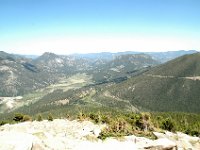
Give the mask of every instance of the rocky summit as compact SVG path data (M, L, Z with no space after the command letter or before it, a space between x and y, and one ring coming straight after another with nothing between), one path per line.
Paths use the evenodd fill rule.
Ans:
M94 124L89 121L79 121L75 120L71 121L64 119L55 119L52 121L46 121L48 120L41 121L25 122L11 125L7 124L0 127L0 150L82 150L84 149L91 150L95 149L100 150L112 149L119 150L123 149L130 150L142 150L146 149L153 150L190 150L200 150L200 137L192 137L185 134L179 132L175 133L167 132L162 133L154 132L154 135L158 138L155 140L153 140L142 137L138 137L133 135L119 138L114 138L110 137L103 141L97 137L100 135L102 129L108 127L104 124Z

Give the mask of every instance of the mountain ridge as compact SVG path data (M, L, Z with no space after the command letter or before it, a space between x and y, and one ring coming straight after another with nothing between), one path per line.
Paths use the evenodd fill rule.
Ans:
M54 83L58 82L61 78L65 78L73 75L77 73L86 73L90 74L94 76L94 80L97 80L97 78L101 78L98 80L103 80L104 76L108 76L107 80L111 80L119 77L123 77L127 75L121 73L117 77L115 71L111 71L108 73L112 66L106 65L109 61L99 60L89 60L81 58L75 58L74 56L56 55L57 54L47 52L40 56L34 59L26 58L17 55L9 54L1 51L0 56L0 67L1 73L0 71L1 78L0 82L2 86L0 89L0 96L16 96L24 94L28 92L42 88ZM125 72L130 71L134 71L129 67ZM123 66L124 67L130 65L129 61L128 63ZM103 73L94 72L97 71L103 70ZM140 59L144 59L141 54ZM147 64L151 66L152 64L147 62ZM11 81L12 79L12 84L8 85ZM142 66L141 64L139 68L141 68ZM147 61L150 57L146 59ZM142 64L146 62L141 62Z
M196 69L192 69L192 73L189 67L193 65L200 64L200 54L198 53L196 54L186 55L178 58L156 67L135 78L132 78L122 83L113 86L110 90L113 95L117 95L121 98L130 100L133 105L139 106L151 111L171 111L194 112L199 112L199 107L198 97L200 96L198 90L200 87L200 80L195 78L188 78L193 76L194 74L198 76L200 75L200 72L197 66ZM172 76L174 74L164 74L173 71L176 73ZM184 70L184 74L180 71ZM186 74L188 76L182 76ZM188 65L188 60L189 62L190 65ZM173 68L170 70L171 66Z
M30 64L26 64L26 67L21 64L26 70L35 74L30 78L35 79L40 78L40 80L32 80L41 85L39 89L38 88L29 95L25 95L21 102L28 106L17 109L16 111L22 111L35 113L41 111L59 110L60 111L65 108L70 110L75 109L79 106L83 107L99 109L111 109L111 108L123 111L172 111L195 112L199 112L198 103L198 90L200 87L200 81L198 77L200 71L198 66L200 58L199 53L187 55L180 57L163 64L158 65L156 61L150 56L145 54L125 55L118 56L113 60L107 62L101 61L92 65L91 62L80 58L87 64L86 68L79 66L80 68L76 69L77 66L70 66L66 62L76 60L72 57L55 55L55 54L46 53L44 56L48 58L47 61L51 64L46 63L42 66L37 65L37 59L35 65L29 60ZM50 63L55 63L57 58L66 61L63 66L59 67L55 67ZM65 74L71 70L62 70L66 66L71 67L74 69L72 74ZM64 101L68 101L67 105L59 105ZM4 107L8 104L0 103L2 109ZM185 72L190 72L186 76L180 75ZM73 62L84 66L83 62ZM175 74L166 74L170 71ZM34 109L30 110L29 105ZM52 82L48 82L50 78ZM49 54L52 58L49 59ZM8 109L7 112L12 111ZM36 74L39 72L38 77ZM192 68L191 66L196 66Z

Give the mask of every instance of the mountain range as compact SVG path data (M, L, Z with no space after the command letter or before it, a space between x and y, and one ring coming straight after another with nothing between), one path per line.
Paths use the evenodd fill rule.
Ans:
M199 112L199 107L200 103L199 99L200 95L199 96L200 80L200 54L198 53L196 54L186 55L173 60L166 63L153 68L150 70L136 77L130 79L124 82L117 85L111 86L108 90L111 94L118 97L118 98L128 100L133 105L144 110L153 111L170 111L193 112Z
M92 60L83 58L77 58L73 56L68 56L58 55L51 53L47 52L40 56L35 59L32 59L2 52L0 54L0 77L1 75L0 84L2 85L0 89L0 96L15 96L22 95L34 90L39 89L58 82L62 78L68 77L77 73L83 73L92 74L95 82L96 81L102 82L100 81L104 80L108 80L123 76L126 72L131 71L142 68L146 66L151 66L159 63L157 61L152 59L151 57L144 54L140 54L129 56L131 55L124 56L121 58L117 57L115 60L106 61L99 59ZM123 74L115 75L115 74L120 72L122 70ZM122 62L125 60L127 61L120 65L120 62Z
M150 55L152 58L163 63L178 57L188 54L196 53L198 51L194 50L187 50L189 51L181 50L179 50L177 51L158 52L143 52L131 51L119 52L115 53L107 52L96 53L80 54L73 54L72 56L78 57L78 58L95 59L100 59L109 60L113 59L118 56L122 55L133 54L141 54L141 53Z
M64 110L73 111L83 108L96 109L102 109L126 111L171 111L194 112L199 112L198 90L200 86L200 54L195 51L180 51L180 53L174 51L173 57L178 56L176 58L164 63L157 57L153 57L149 54L140 53L134 54L122 54L109 59L79 57L70 55L58 55L48 52L38 57L33 59L3 52L0 53L0 82L1 86L0 91L0 112L9 112L13 111L31 114L46 113L50 111L63 112ZM166 60L172 57L172 53L168 52L164 54L162 52L159 58L166 56ZM23 96L19 101L15 96Z

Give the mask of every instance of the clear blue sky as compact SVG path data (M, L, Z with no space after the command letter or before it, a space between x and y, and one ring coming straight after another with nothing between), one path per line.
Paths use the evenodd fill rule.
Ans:
M109 51L124 51L128 50L137 51L165 51L185 49L185 50L192 49L200 50L200 0L0 0L0 50L13 53L40 54L46 51L50 51L61 54L78 53Z

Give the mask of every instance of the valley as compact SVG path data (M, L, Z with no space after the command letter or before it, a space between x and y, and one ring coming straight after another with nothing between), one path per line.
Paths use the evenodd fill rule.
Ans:
M43 113L59 109L58 105L59 101L67 99L68 103L64 103L63 107L68 107L65 109L73 110L73 108L84 107L99 109L103 108L108 109L111 107L117 110L132 112L143 111L176 111L199 112L198 105L196 105L196 98L193 96L198 93L199 71L197 66L192 71L192 67L197 64L199 54L186 55L160 65L159 61L152 59L151 55L143 54L130 54L130 51L126 54L112 54L110 58L107 53L107 57L103 58L104 54L95 58L95 54L91 57L87 59L87 55L81 56L61 56L51 53L45 53L41 56L34 59L26 58L12 55L2 52L2 65L1 69L2 73L6 71L10 74L3 90L9 89L5 93L9 92L11 97L4 98L0 105L1 113L10 113L14 111L21 111L28 114ZM15 96L22 96L21 100L15 100ZM9 70L15 67L15 72ZM187 69L190 69L190 72L186 73ZM2 96L6 96L8 94L3 94ZM6 86L9 81L10 85ZM180 51L181 55L184 51ZM23 75L27 75L24 79ZM13 63L17 65L12 66ZM1 79L5 78L3 75Z
M41 56L34 59L19 57L15 57L9 54L2 52L2 65L1 69L2 73L7 69L9 71L11 67L18 69L18 72L10 74L15 77L9 78L9 80L15 79L14 85L20 81L19 76L28 75L23 80L20 86L15 86L11 84L12 88L15 92L9 92L11 97L6 97L7 94L2 94L5 98L1 101L0 108L3 117L7 115L5 113L23 112L28 114L47 113L51 111L58 111L61 107L71 111L75 108L81 107L89 109L111 109L129 112L152 111L170 111L199 112L198 105L196 105L197 98L193 95L198 95L199 71L194 69L187 73L186 74L187 68L192 69L190 66L196 65L199 57L199 53L183 56L163 64L160 64L158 60L154 60L150 55L144 54L129 54L118 54L103 58L104 54L102 54L100 58L97 54L97 60L94 53L87 59L87 55L79 56L61 56L51 53L45 53ZM15 100L16 96L21 97L21 99ZM13 61L18 67L12 66ZM4 90L10 86L4 85ZM20 92L19 87L24 91ZM179 51L181 55L184 51ZM22 72L28 72L26 74ZM16 75L17 73L22 75ZM5 77L3 75L1 79ZM9 90L4 93L8 93ZM198 69L197 65L195 68Z
M23 98L22 96L14 97L4 97L0 98L1 101L0 106L1 113L9 112L14 110L23 106L27 106L32 104L36 102L45 96L52 93L57 90L61 90L61 91L65 92L71 89L78 89L87 85L92 84L91 76L89 76L85 74L76 74L68 78L63 78L58 81L58 83L54 84L51 85L41 89L39 89L34 92L27 94L23 95Z

